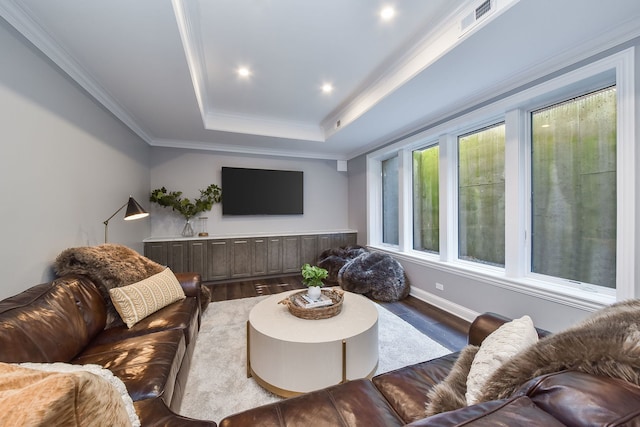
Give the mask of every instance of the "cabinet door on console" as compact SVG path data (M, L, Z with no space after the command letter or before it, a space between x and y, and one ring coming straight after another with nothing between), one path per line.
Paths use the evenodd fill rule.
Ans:
M344 236L344 244L346 245L353 246L357 244L357 233L345 233Z
M189 272L195 272L201 275L202 280L207 280L208 275L207 268L207 243L206 239L201 241L189 241Z
M187 272L190 271L189 264L189 250L187 241L174 241L168 242L167 263L168 267L175 273Z
M231 263L231 278L250 277L252 269L251 256L251 245L249 239L232 239L230 248L232 253L230 257Z
M331 235L327 234L322 234L324 235L319 235L317 236L318 242L318 255L324 251L328 249L329 249L333 248L332 244Z
M318 250L318 239L316 235L304 235L300 237L301 242L300 261L300 266L305 264L316 265L318 260L319 251Z
M167 265L167 242L148 242L144 244L144 256L150 259L155 262L164 266Z
M268 256L267 245L267 238L255 238L251 239L252 245L252 250L251 254L252 258L252 275L257 276L266 275L268 270L267 269L267 260Z
M334 248L338 248L345 245L345 234L343 233L335 233L330 236L331 242L331 247Z
M300 262L300 236L288 236L283 238L283 264L282 271L285 273L299 272L301 267Z
M268 237L267 240L267 262L268 274L282 273L282 237Z
M230 274L230 268L229 245L227 240L208 240L207 251L207 262L208 280L219 280L229 278Z

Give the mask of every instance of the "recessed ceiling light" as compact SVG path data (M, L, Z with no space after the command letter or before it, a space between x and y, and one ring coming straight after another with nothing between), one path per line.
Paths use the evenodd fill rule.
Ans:
M331 93L333 90L333 86L329 83L325 83L324 85L323 83L322 89L323 93Z
M249 77L251 73L249 69L246 67L239 67L237 71L238 75L241 77Z
M395 15L395 9L391 6L385 6L380 12L380 16L382 20L387 21L392 19Z

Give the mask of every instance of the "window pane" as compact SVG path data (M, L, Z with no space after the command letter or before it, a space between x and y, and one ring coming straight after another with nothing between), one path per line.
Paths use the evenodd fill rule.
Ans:
M616 278L616 88L610 88L532 113L532 272L614 288Z
M398 190L398 165L399 161L398 156L382 161L382 181L383 223L383 243L399 245L398 230L398 207L399 203Z
M458 186L459 204L459 258L493 265L504 266L505 250L505 188L504 177L505 155L505 124L499 124L458 138L459 168Z
M413 245L414 249L438 253L439 249L439 145L434 145L422 150L413 152Z

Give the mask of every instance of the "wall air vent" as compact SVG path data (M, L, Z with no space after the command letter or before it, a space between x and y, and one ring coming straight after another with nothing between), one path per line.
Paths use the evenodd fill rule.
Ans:
M461 19L460 24L460 36L464 34L472 28L481 20L494 10L494 4L495 0L485 0L474 8L474 10L469 13Z

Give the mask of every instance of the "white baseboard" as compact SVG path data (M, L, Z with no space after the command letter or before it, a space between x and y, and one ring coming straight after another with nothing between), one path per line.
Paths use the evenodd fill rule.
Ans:
M463 306L451 302L445 299L420 289L412 286L411 288L410 295L439 308L449 313L465 320L471 322L480 314Z

